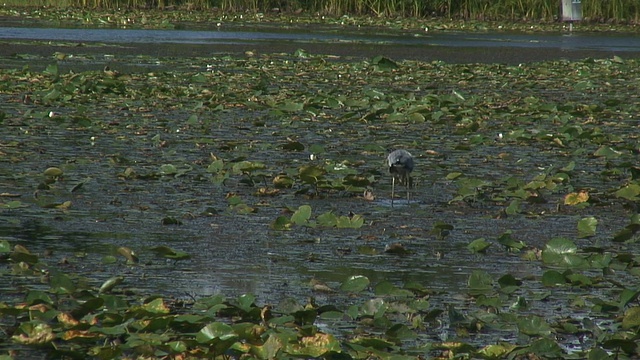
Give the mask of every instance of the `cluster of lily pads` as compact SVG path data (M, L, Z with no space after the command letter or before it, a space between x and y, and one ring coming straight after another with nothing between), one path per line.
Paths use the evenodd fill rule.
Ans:
M570 240L557 238L548 242L540 255L542 263L555 269L544 271L540 282L548 289L527 295L526 283L533 279L520 279L508 274L496 280L484 270L470 273L467 287L463 292L473 304L471 311L451 305L445 308L434 305L433 299L447 294L433 292L419 283L393 284L387 280L373 285L365 276L351 276L336 289L316 281L309 284L317 293L344 294L358 301L344 309L332 304L321 305L312 300L303 305L291 297L273 305L260 305L254 295L246 294L232 299L221 295L187 300L148 295L137 301L122 287L123 277L110 278L98 288L92 287L75 275L67 274L58 266L48 264L23 246L14 247L6 240L0 241L0 255L12 265L5 275L16 279L25 290L21 301L1 302L0 307L5 332L17 344L34 347L50 356L69 358L93 357L103 359L122 357L149 358L252 358L265 359L298 357L336 359L408 359L427 356L488 359L536 357L541 358L585 358L594 359L627 358L636 354L640 312L637 302L640 289L630 288L607 277L607 273L638 267L637 256L578 249ZM575 296L568 305L584 312L580 317L549 319L536 314L534 304L553 300L553 289L569 287L582 290L601 288L611 282L618 288L610 300L597 296ZM481 335L487 332L503 332L507 338L503 341L479 347L457 340L446 339ZM344 337L331 328L338 324L343 329L348 328L351 335ZM437 338L425 338L424 333L434 335L433 328L441 329ZM10 352L18 356L27 349L18 348ZM122 255L131 260L131 252L121 251ZM621 317L613 322L609 317L617 314ZM510 334L516 332L519 346Z
M12 59L48 64L42 71L28 66L0 71L0 120L3 131L0 179L12 189L0 197L0 219L5 239L0 242L2 277L16 286L0 298L0 313L8 359L14 351L72 358L152 358L405 358L428 357L467 358L636 358L640 324L637 241L640 224L637 207L640 196L637 123L640 112L640 61L618 57L515 65L401 61L380 57L369 59L341 59L298 51L292 54L253 54L184 59L109 56L110 67L96 71L64 71L77 65L105 61L101 56L57 53L46 59L18 53ZM499 266L468 271L464 286L437 287L426 281L371 281L367 275L342 275L340 282L311 279L297 294L277 303L266 303L252 295L176 297L175 293L152 295L129 289L136 276L102 278L91 271L87 273L72 259L49 260L42 245L9 233L34 219L54 223L99 222L119 216L157 217L156 223L166 228L194 227L192 219L242 219L242 225L254 224L272 240L287 236L298 240L318 231L338 238L359 230L361 246L334 245L348 261L349 256L428 267L427 245L439 244L446 254L434 264L446 264L447 256L472 256L468 262L491 262ZM383 161L388 147L408 147L417 158L415 203L397 210L361 196L365 189L387 197ZM122 270L145 267L139 255L186 263L204 255L161 244L143 247L133 242L104 257L102 266ZM464 228L466 223L487 219L496 223L514 219L542 225L531 231L516 229L496 233L493 227ZM168 192L136 205L140 211L125 213L118 205L128 197L156 186ZM143 71L118 72L119 63L137 63ZM525 275L511 274L507 263L525 264ZM33 159L33 153L52 154L49 166ZM562 221L563 235L542 230ZM80 165L92 176L81 175Z

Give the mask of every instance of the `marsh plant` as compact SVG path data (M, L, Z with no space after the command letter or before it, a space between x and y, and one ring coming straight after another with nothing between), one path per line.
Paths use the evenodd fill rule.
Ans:
M110 9L133 8L178 10L213 10L229 13L269 13L278 12L295 13L316 13L335 16L350 15L365 15L388 18L403 17L439 17L480 20L498 20L502 19L536 21L552 21L558 19L560 8L558 0L538 0L528 1L506 0L493 1L489 0L373 0L369 1L353 0L301 0L291 1L269 0L265 1L249 0L99 0L6 0L4 6L43 6L66 7L84 7ZM614 0L610 1L584 0L582 3L584 20L598 21L636 22L640 21L640 4L635 0Z

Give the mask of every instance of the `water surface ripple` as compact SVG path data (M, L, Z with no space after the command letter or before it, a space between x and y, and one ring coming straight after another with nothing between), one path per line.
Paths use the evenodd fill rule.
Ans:
M412 33L402 32L391 34L374 34L366 32L348 31L310 31L306 29L243 29L242 31L221 29L208 31L198 30L152 30L130 29L88 29L0 27L0 40L34 40L124 43L164 44L168 43L179 44L252 44L289 42L306 43L354 43L380 45L397 45L421 47L430 46L450 47L519 48L552 48L564 50L587 50L621 52L640 52L640 38L629 34L575 33L503 33L453 32L439 33L417 32Z

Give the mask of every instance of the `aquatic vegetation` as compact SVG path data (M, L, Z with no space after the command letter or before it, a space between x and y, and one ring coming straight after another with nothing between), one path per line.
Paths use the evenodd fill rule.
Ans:
M0 344L15 351L63 357L113 357L400 358L430 357L493 358L554 357L571 358L637 358L639 258L635 246L640 236L638 165L639 60L621 58L547 61L527 64L451 64L376 57L372 59L330 57L302 50L289 54L214 55L204 58L171 58L129 55L14 55L26 65L0 70L1 125L0 173L0 260L5 284L0 301L0 321L7 334ZM384 160L389 148L409 148L416 159L414 203L391 208L387 198L391 188ZM249 292L239 286L247 279L253 282Z
M153 2L142 0L94 0L91 7L111 10L110 15L99 18L102 23L116 23L126 24L132 21L131 9L145 9L150 7L165 11L178 10L184 13L195 13L201 10L235 14L239 17L246 13L253 14L256 18L263 19L271 15L314 13L325 16L364 15L371 16L370 21L375 22L376 17L387 23L397 22L399 17L438 17L485 20L490 19L498 19L538 21L543 20L551 21L560 17L558 2L551 0L543 0L531 2L506 1L490 2L483 0L455 1L444 2L433 0L395 0L362 2L355 0L298 1L287 3L283 3L275 0L258 2L251 0L192 0L188 2L173 0ZM636 3L631 0L623 0L608 2L593 0L582 1L584 17L592 21L638 21L640 17L640 9ZM78 0L55 1L49 0L33 0L29 2L22 0L7 0L6 6L53 6L65 9L66 14L62 19L72 19L86 23L97 17L89 15L86 1ZM119 20L112 10L124 8L129 9L126 17ZM69 13L67 9L75 7L84 8L77 13ZM147 17L137 21L148 22Z
M25 346L35 346L52 356L113 358L127 356L182 357L189 358L243 356L268 359L292 356L362 359L375 355L384 358L455 355L462 358L498 358L527 356L577 358L612 352L625 359L637 353L638 306L632 305L640 293L637 289L624 289L619 296L608 301L598 297L575 298L570 306L579 310L591 303L590 313L597 318L618 317L605 331L603 322L590 318L550 318L532 314L533 304L552 301L554 294L544 289L529 294L522 291L532 279L519 279L508 273L497 279L485 271L476 270L469 275L466 293L471 304L464 309L452 304L447 307L434 299L440 295L417 283L394 284L387 281L374 284L364 275L349 276L334 290L324 284L313 282L314 291L330 292L358 300L349 306L321 305L313 301L303 305L293 298L287 297L277 304L259 305L259 299L249 293L231 299L220 295L185 300L152 296L137 300L122 287L127 287L127 276L116 276L93 286L67 274L18 245L11 249L11 244L4 239L0 244L0 253L13 265L9 277L24 277L34 286L43 272L47 274L45 285L28 290L20 303L1 303L0 314L19 325L10 332L12 342ZM572 287L576 290L595 288L606 279L578 271L584 269L615 266L613 257L586 260L591 256L602 257L597 254L579 254L578 248L567 239L553 239L546 244L541 260L568 269L563 272L547 269L540 279L546 288ZM494 331L528 340L475 346L464 341L447 339L448 335L466 338ZM358 335L342 338L322 329L337 323ZM558 338L581 339L581 345L568 350ZM157 247L151 250L172 259L177 252L167 247ZM437 340L432 330L440 322L447 323Z
M278 28L304 28L318 25L339 28L356 28L369 29L379 33L397 30L407 30L420 37L432 32L449 31L521 31L528 32L569 30L569 25L558 23L560 8L556 0L546 0L547 4L540 4L541 1L512 4L508 2L494 2L489 4L482 1L451 2L445 5L439 2L426 1L424 6L398 6L398 1L376 1L379 7L353 6L363 2L355 0L331 4L334 0L310 2L282 9L280 3L271 5L264 1L258 9L256 1L249 1L251 6L243 6L237 1L222 4L202 3L198 5L193 1L183 4L168 5L169 1L157 2L158 8L147 8L147 3L137 6L129 0L123 5L111 0L96 7L89 8L84 4L65 3L60 1L32 0L27 4L22 0L8 0L0 9L0 13L18 25L25 19L66 27L100 27L154 29L173 29L196 28L213 29L251 25L265 26L270 24ZM640 7L632 0L608 1L583 0L583 21L574 24L573 31L637 32L640 18ZM383 68L393 64L381 59L379 67ZM306 55L302 51L297 56Z

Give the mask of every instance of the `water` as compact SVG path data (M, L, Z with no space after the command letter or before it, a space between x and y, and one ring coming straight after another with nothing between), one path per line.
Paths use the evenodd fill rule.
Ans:
M307 70L295 62L276 60L276 68L266 59L225 69L221 60L213 61L216 71L208 70L208 59L164 60L168 74L148 74L135 68L127 89L157 88L162 101L155 101L151 95L131 98L93 93L76 99L85 103L20 103L24 90L14 87L14 93L0 94L0 109L7 114L1 137L4 166L0 168L0 192L18 193L25 208L0 211L0 238L25 246L50 265L69 263L67 272L85 274L95 288L111 276L125 276L123 286L140 294L160 293L171 296L255 293L262 303L277 303L285 297L318 297L319 303L349 302L348 294L322 294L312 291L308 281L318 279L335 289L351 275L365 275L375 284L385 280L395 283L419 282L432 291L447 294L431 299L437 309L463 300L452 300L450 294L465 293L467 279L474 270L484 270L496 277L509 273L519 278L539 277L543 269L540 261L527 261L495 244L485 255L471 254L465 246L481 236L491 240L511 229L514 238L540 250L551 237L575 238L575 225L581 213L572 209L554 210L564 192L550 194L549 204L526 204L527 213L502 218L505 204L482 201L447 203L456 195L456 185L445 178L448 173L461 170L468 176L494 180L510 175L529 181L539 164L565 165L574 158L577 163L576 186L604 187L600 172L603 162L535 142L490 143L465 150L457 147L468 142L465 135L456 134L455 123L437 122L398 124L378 119L365 122L341 117L343 110L323 110L324 119L239 106L247 95L229 86L234 74L254 72L253 80L268 79L269 83L256 97L262 99L279 91L308 98L342 88L355 99L363 88L386 89L392 81L390 77L358 75L358 65L345 72L338 68L304 84L299 94L300 76L315 75L315 69ZM320 44L330 51L340 44L349 46L352 54L360 54L351 44L360 44L374 49L409 49L450 48L457 52L476 46L499 55L503 49L534 53L549 47L563 51L585 49L609 52L640 51L639 39L625 35L581 34L426 33L385 35L361 33L303 32L296 30L225 31L5 28L0 28L2 41L65 41L128 44L174 44L178 52L191 44L210 46L239 44L241 48L282 43L295 48L303 44ZM376 175L374 203L333 191L318 199L294 193L301 185L273 197L257 197L255 187L241 184L242 174L233 174L228 182L215 185L206 169L213 153L231 164L245 158L266 163L270 178L281 171L293 172L308 161L308 154L283 151L279 145L288 137L300 137L306 145L323 144L328 159L352 160L359 172ZM390 208L390 180L383 166L385 155L363 150L373 143L383 146L403 144L412 149L437 149L448 157L421 156L417 161L416 177L420 180L409 202L398 198ZM313 207L313 218L330 210L337 215L362 214L367 223L360 229L295 227L290 231L272 231L269 225L279 216L306 203ZM622 208L593 207L602 225L596 240L581 240L583 245L606 241L611 233L626 226L628 213ZM153 174L164 164L193 168L183 176L122 177L128 166L140 174ZM223 100L225 111L198 111L198 102L209 101L211 88L219 95L239 94L237 99ZM47 191L36 191L48 166L61 166L66 174ZM489 139L497 132L530 125L505 122L500 117L479 130ZM177 261L161 258L151 248L163 245L191 254L191 260ZM50 64L52 47L39 44L48 59L12 58L14 68ZM430 87L423 87L437 70L423 70L415 85L408 76L400 87L430 93ZM122 245L136 250L142 262L134 266L125 265L117 250ZM227 199L233 193L258 211L250 214L236 213ZM507 90L483 86L490 81L479 78L480 95L512 94ZM400 242L410 251L406 256L384 253L386 245ZM73 120L75 114L97 120L90 129L75 128ZM438 237L432 230L439 220L455 227L448 236ZM183 88L185 98L176 100L174 91L162 96L160 83ZM553 94L553 89L527 87L527 94L542 99ZM81 61L94 62L92 57L58 61L77 72ZM69 211L41 207L44 203L72 201ZM59 112L61 118L30 118L27 113ZM589 104L600 94L584 98L572 90L570 100ZM465 85L437 83L439 90L448 93ZM217 74L203 83L190 81L197 73ZM131 57L110 56L117 71ZM528 281L524 288L533 293L544 291L536 282ZM625 81L607 78L617 90L628 89ZM181 226L161 225L164 217L178 218ZM16 284L5 281L0 290L15 292ZM555 126L541 120L542 131L555 132ZM103 261L108 254L118 257L118 265ZM92 178L78 191L69 191L86 178ZM340 82L335 75L354 76L354 80ZM66 47L82 54L90 47ZM33 96L41 99L48 91L46 87ZM191 114L197 114L200 121L189 124ZM109 54L114 49L97 47L97 51ZM502 151L513 155L502 160ZM621 131L609 125L607 131Z
M373 34L365 32L349 31L334 32L293 29L281 30L268 28L235 30L222 28L210 31L194 30L150 30L128 29L83 29L0 27L0 40L76 41L82 42L163 44L189 44L208 45L237 44L304 43L327 44L354 43L381 46L395 46L426 47L430 46L464 48L469 47L496 48L525 48L529 49L550 48L570 51L583 50L615 52L640 52L640 37L628 34L578 33L541 33L531 34L513 33L415 32L411 33L401 32L394 34Z

